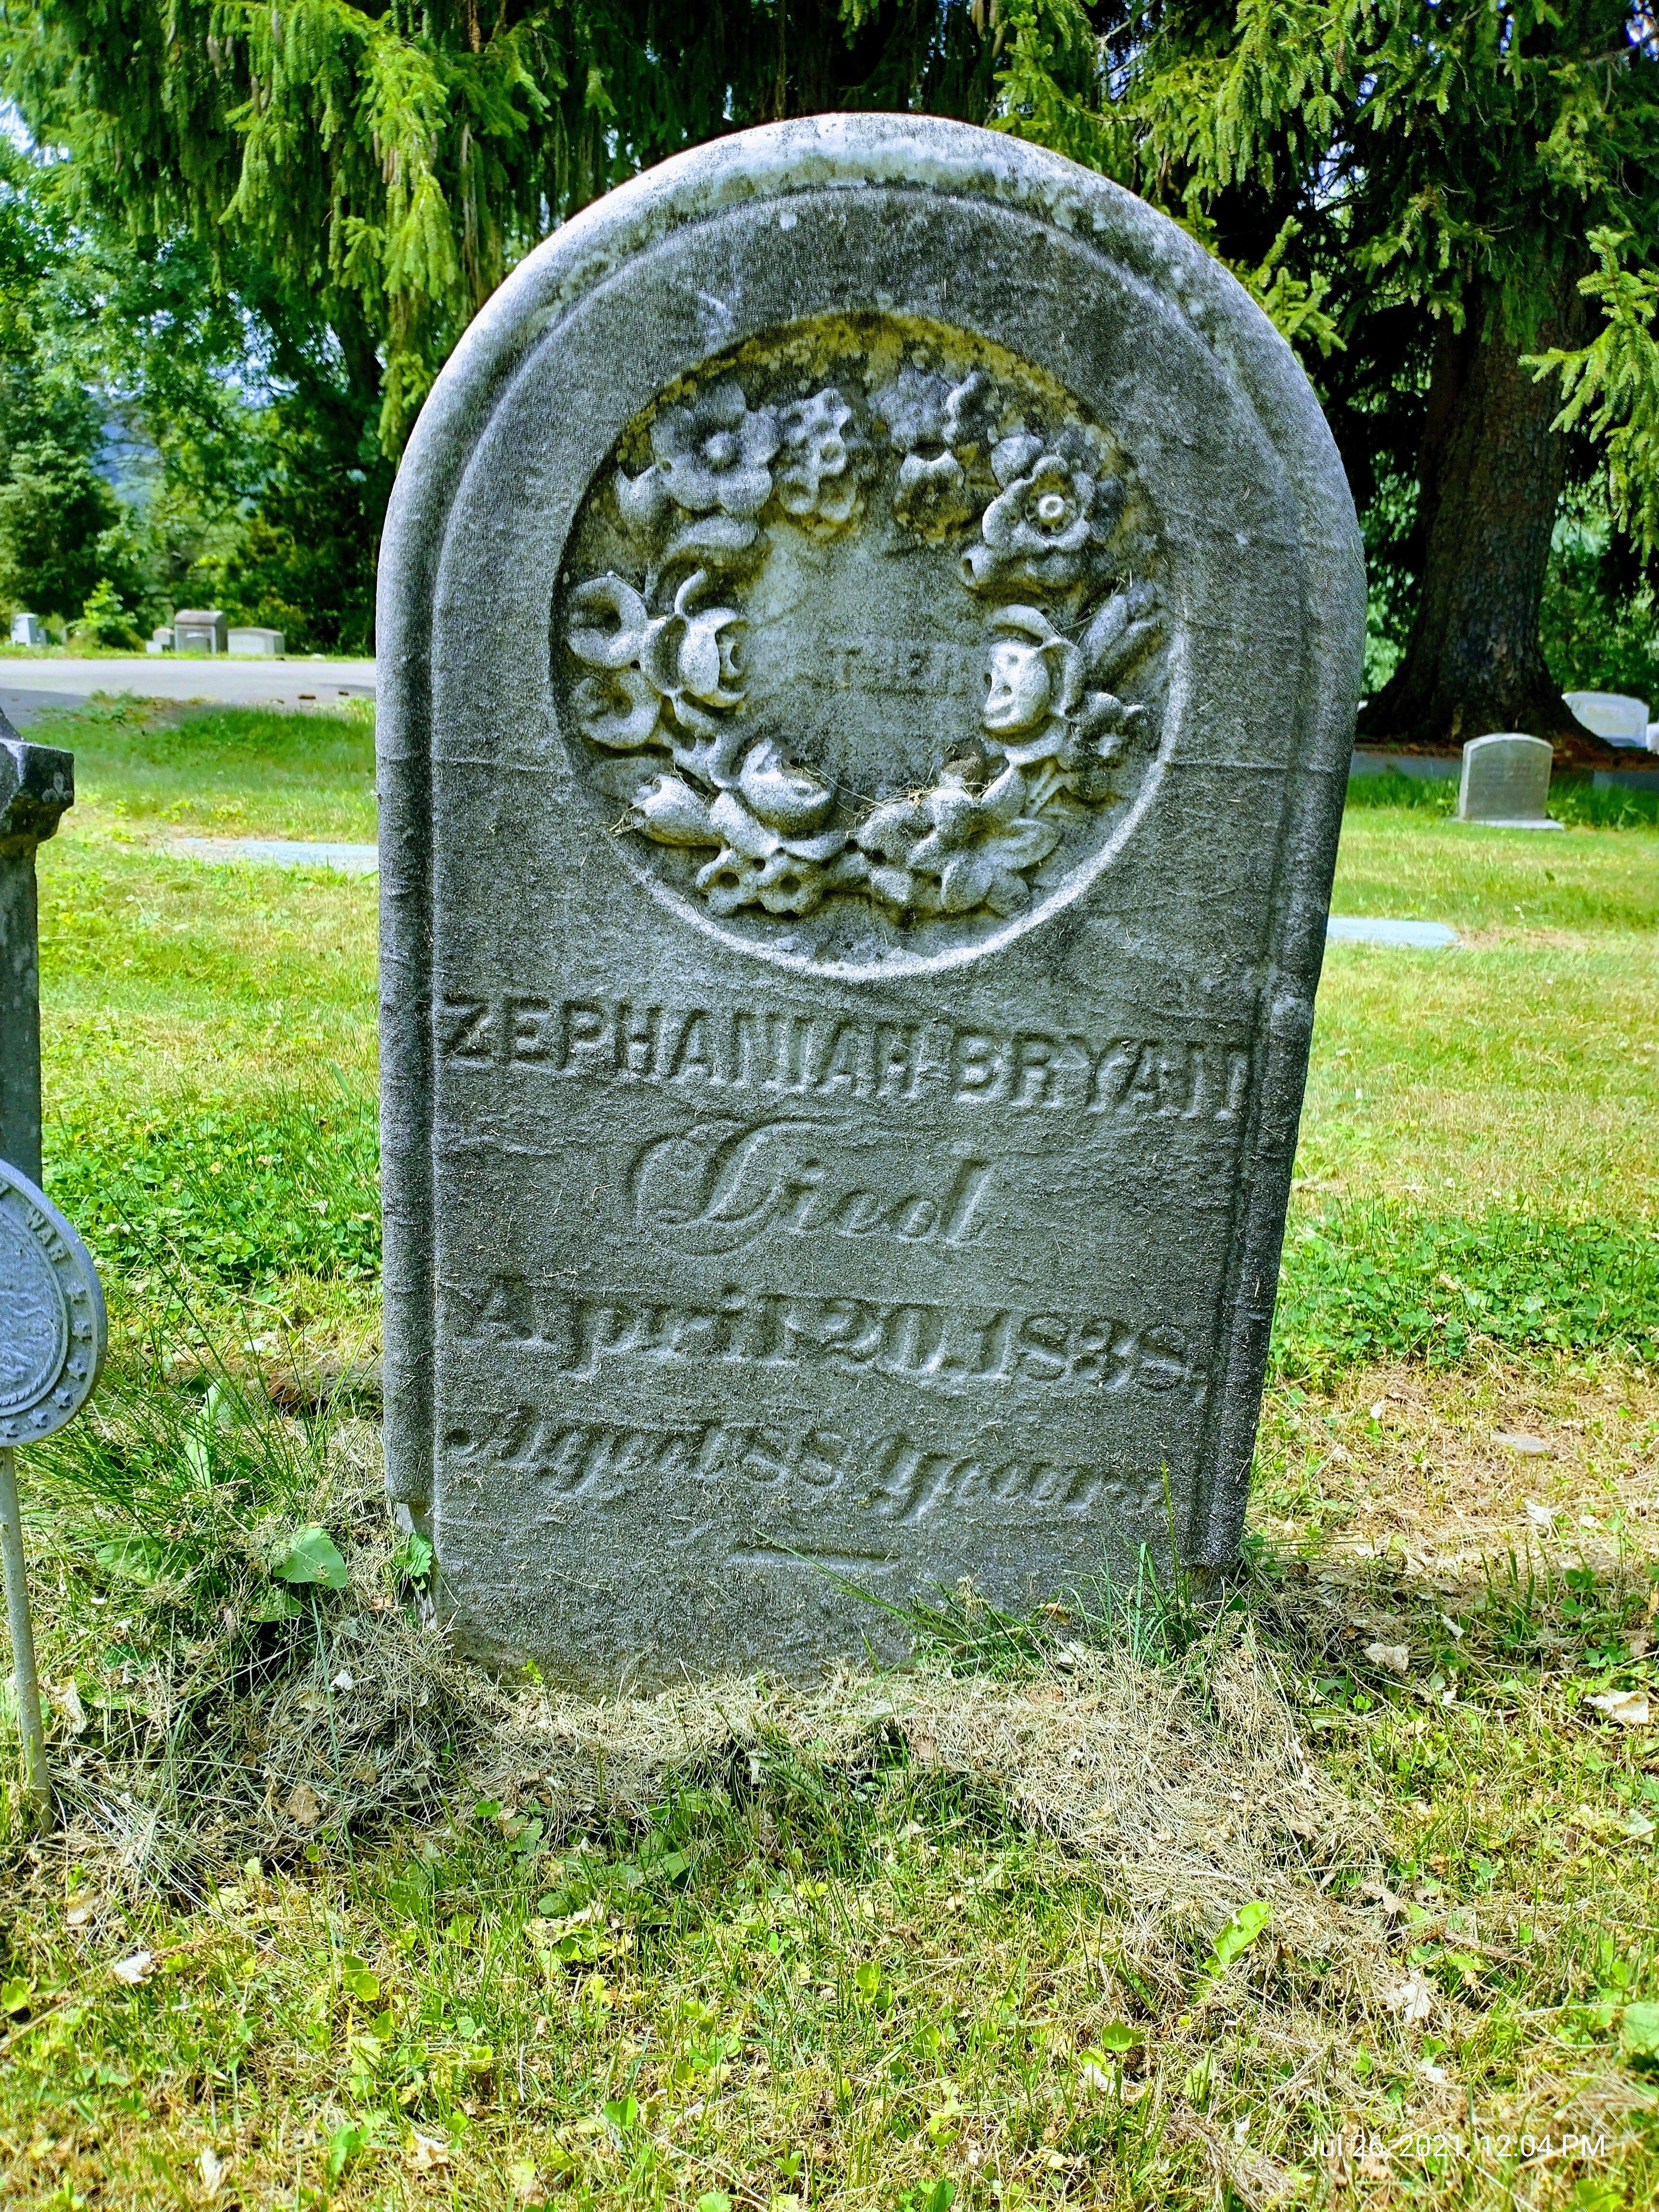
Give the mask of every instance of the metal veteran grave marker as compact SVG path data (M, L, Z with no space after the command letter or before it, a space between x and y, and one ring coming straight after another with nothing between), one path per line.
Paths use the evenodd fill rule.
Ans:
M937 121L830 118L741 135L666 164L595 205L526 261L474 326L429 399L399 480L380 600L388 1462L392 1494L434 1535L447 1610L465 1646L598 1680L854 1652L879 1621L848 1583L895 1602L965 1576L1001 1605L1040 1601L1148 1543L1205 1565L1232 1558L1241 1528L1352 719L1364 598L1358 538L1337 454L1293 357L1233 281L1176 228L1103 180L1008 139Z

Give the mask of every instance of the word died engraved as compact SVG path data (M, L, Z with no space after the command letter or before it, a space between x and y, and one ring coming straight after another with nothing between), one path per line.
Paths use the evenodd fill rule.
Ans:
M848 1014L811 1015L748 1008L725 1012L593 999L557 1000L532 994L449 994L437 1013L437 1056L448 1066L525 1067L554 1078L650 1083L678 1094L731 1093L905 1104L930 1101L1219 1126L1237 1124L1247 1091L1251 1055L1241 1046L1218 1042L1089 1037L1036 1029L1008 1032L943 1021L871 1021Z
M794 1492L817 1501L836 1492L895 1527L917 1526L939 1510L986 1508L1000 1514L1073 1520L1089 1515L1112 1486L1104 1471L1018 1455L1004 1459L934 1452L895 1429L862 1451L830 1429L706 1423L667 1429L574 1422L521 1405L471 1428L450 1428L443 1439L448 1483L475 1487L504 1474L528 1480L549 1507L575 1500L601 1511L647 1489L693 1505L722 1488L744 1497ZM813 1553L812 1538L799 1545L757 1547L755 1559ZM696 1541L708 1528L695 1524L687 1534L663 1538L670 1549Z
M963 1161L945 1188L938 1176L932 1190L874 1188L852 1181L844 1165L837 1173L825 1157L833 1132L815 1122L783 1121L753 1127L726 1122L702 1123L686 1133L657 1139L642 1149L631 1173L630 1184L638 1222L678 1250L706 1255L738 1249L772 1227L799 1237L836 1236L845 1239L890 1238L909 1244L968 1245L981 1231L976 1216L993 1173L988 1163Z
M850 1297L811 1298L732 1287L706 1301L662 1300L609 1291L582 1297L515 1275L446 1291L446 1328L457 1343L514 1344L548 1350L556 1370L591 1381L617 1363L713 1363L788 1370L817 1365L945 1384L1030 1384L1039 1388L1097 1391L1201 1389L1206 1376L1184 1333L1162 1322L1140 1327L1114 1318Z
M921 339L876 319L741 349L711 362L631 423L584 504L553 621L556 669L594 789L629 809L622 826L648 868L694 905L799 946L796 922L819 915L825 945L891 947L934 924L1021 915L1133 800L1158 747L1169 682L1159 536L1125 453L1070 396L1029 365L960 335Z

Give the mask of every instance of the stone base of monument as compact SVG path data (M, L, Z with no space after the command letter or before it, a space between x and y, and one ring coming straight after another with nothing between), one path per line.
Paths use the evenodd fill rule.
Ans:
M1564 825L1546 814L1553 753L1548 742L1518 733L1492 733L1470 741L1463 746L1462 768L1456 818L1462 822L1509 829L1559 830Z

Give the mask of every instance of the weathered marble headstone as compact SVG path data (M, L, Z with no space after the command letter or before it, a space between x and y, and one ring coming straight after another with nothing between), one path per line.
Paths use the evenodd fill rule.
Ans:
M231 627L228 631L227 650L233 654L280 658L283 656L285 642L284 634L269 626Z
M1645 747L1647 742L1648 702L1630 696L1575 690L1564 695L1565 702L1581 725L1613 744Z
M11 617L9 641L12 644L27 647L37 647L47 642L45 627L39 616L28 611L17 611Z
M1294 357L1236 283L1176 228L1099 178L1010 139L939 121L817 118L733 137L667 163L595 204L529 258L478 318L424 407L389 520L379 613L388 1462L392 1493L436 1540L444 1613L465 1647L597 1681L729 1665L802 1667L898 1632L856 1589L897 1604L964 1577L1003 1606L1037 1602L1151 1547L1211 1566L1237 1554L1359 674L1364 590L1358 536L1339 458Z
M1563 825L1547 816L1553 750L1547 741L1516 733L1493 733L1467 742L1462 748L1462 766L1456 819L1496 826L1557 830Z

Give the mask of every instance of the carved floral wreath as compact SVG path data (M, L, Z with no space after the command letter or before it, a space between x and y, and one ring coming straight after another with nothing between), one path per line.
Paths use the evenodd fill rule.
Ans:
M872 426L900 458L891 484L891 510L901 526L936 544L974 523L985 465L996 489L977 514L978 536L960 557L961 584L986 602L989 678L977 757L948 763L932 787L853 811L830 784L745 724L738 639L745 617L732 589L764 559L769 501L800 528L834 535L858 521L878 465L853 408L833 385L787 404L752 406L730 376L659 413L651 428L651 465L614 483L624 522L664 545L642 592L611 570L569 594L568 646L586 669L573 701L583 735L604 753L670 755L673 768L641 758L628 825L655 843L713 852L693 881L715 915L755 907L776 915L806 915L837 892L866 897L898 921L1018 912L1030 902L1030 876L1060 842L1067 817L1114 799L1111 769L1148 724L1146 708L1125 703L1111 690L1158 641L1156 587L1118 582L1091 612L1088 589L1115 580L1109 546L1123 517L1123 486L1106 471L1098 434L1074 422L1049 435L996 433L994 388L980 370L959 382L908 366L870 405Z

